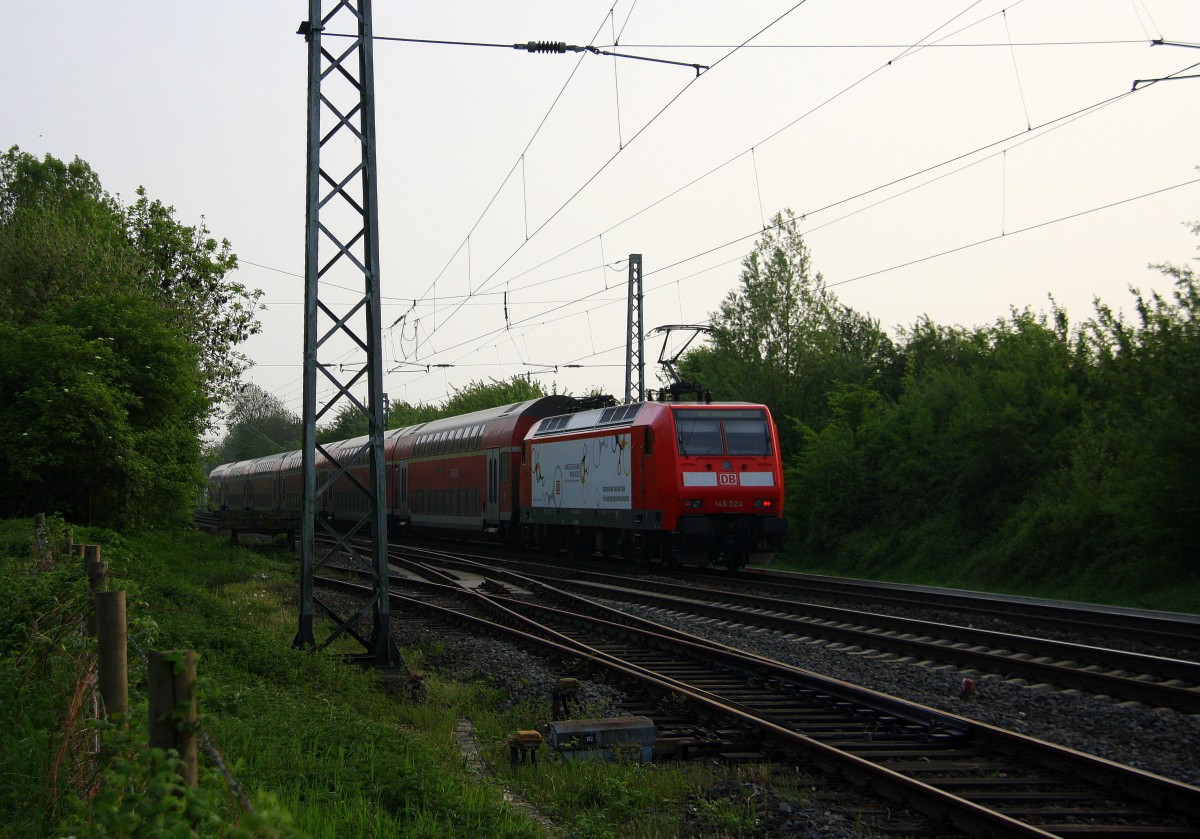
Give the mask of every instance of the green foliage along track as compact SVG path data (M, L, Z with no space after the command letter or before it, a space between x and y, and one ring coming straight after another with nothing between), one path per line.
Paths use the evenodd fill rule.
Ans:
M873 321L840 303L817 270L793 216L780 214L744 262L739 284L712 315L713 341L683 358L681 372L714 388L721 399L764 401L780 425L792 536L783 565L837 574L1200 612L1200 415L1200 283L1191 267L1153 266L1175 285L1171 294L1133 292L1133 318L1098 300L1093 318L1075 324L1055 305L1049 315L1017 310L984 327L944 326L924 318L892 339Z

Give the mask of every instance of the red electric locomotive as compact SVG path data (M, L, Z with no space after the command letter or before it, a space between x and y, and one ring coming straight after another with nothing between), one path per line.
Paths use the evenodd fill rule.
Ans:
M659 560L666 564L707 565L718 562L732 569L769 561L787 531L783 511L783 483L777 431L765 406L741 403L697 403L643 402L553 417L539 422L526 437L520 519L528 541L537 546Z

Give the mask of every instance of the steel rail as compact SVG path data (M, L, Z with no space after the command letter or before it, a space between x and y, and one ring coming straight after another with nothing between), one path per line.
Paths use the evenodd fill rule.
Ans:
M728 621L761 626L778 631L818 637L983 671L1071 688L1188 713L1200 713L1200 690L1165 682L1178 679L1200 686L1200 663L1184 660L1028 636L792 601L783 601L745 593L703 590L678 584L624 578L589 571L585 576L607 582L593 583L556 576L551 583L540 576L491 567L474 560L433 552L440 561L478 573L487 573L528 583L538 582L602 597L676 609ZM748 612L701 599L707 597L730 600L762 612ZM1090 665L1133 672L1130 676L1084 669ZM804 609L805 618L781 613L785 609ZM906 637L875 632L872 628L910 635ZM987 645L987 650L953 644ZM640 590L608 580L640 585ZM1155 682L1138 678L1145 675L1162 680ZM1055 662L1076 662L1078 668ZM1026 660L1013 654L1030 655ZM1057 661L1037 660L1039 656Z
M713 582L724 589L735 584L765 589L777 596L784 592L802 596L831 595L911 608L915 605L965 612L1042 628L1120 638L1177 649L1189 647L1200 650L1200 615L1146 610L950 589L765 570L720 575L708 573L689 575L692 580Z
M758 597L737 596L740 605L770 611L752 612L696 597L702 592L671 584L650 583L641 591L615 585L559 580L553 584L561 588L610 599L642 603L785 632L818 637L1004 675L1024 678L1190 713L1200 713L1200 689L1140 680L1137 676L1146 675L1165 680L1176 679L1200 685L1200 663L1183 660L1008 633L830 607L786 603ZM1098 666L1137 673L1133 677L1086 670L1084 666ZM1048 661L1016 658L1013 653L1078 663L1077 668ZM785 614L784 610L798 608L810 613L805 616ZM987 645L987 650L956 646L952 643ZM687 592L689 596L666 594L664 589ZM884 631L907 633L909 637L889 635Z
M869 707L883 707L945 726L945 731L962 731L1005 754L1037 752L1039 764L1104 779L1106 785L1150 800L1153 804L1194 815L1200 814L1200 789L1104 760L869 691L696 638L686 640L678 637L687 633L660 633L520 601L488 596L463 587L460 581L438 585L469 592L475 602L484 602L523 629L508 626L499 631L524 637L539 633L552 636L541 641L557 651L592 661L758 728L776 740L803 749L825 766L864 780L873 787L914 803L925 812L949 818L956 825L975 834L999 836L1048 836L1055 835L794 730L763 713L621 659L538 623L523 613L533 611L589 622L607 632L633 633L644 646L673 643L704 662L719 658L726 667L768 669L777 677L845 697L854 696ZM409 597L402 603L428 609L434 606ZM465 618L493 628L496 623L472 616ZM504 575L511 585L520 575ZM525 579L524 583L537 588L540 584Z
M1033 837L1050 838L1052 834L812 738L769 719L737 703L731 703L709 692L692 687L681 681L649 670L544 627L537 628L556 637L549 639L541 635L413 598L392 594L393 602L397 607L407 606L434 612L449 619L468 622L482 629L503 634L515 640L566 656L585 659L595 665L648 686L677 696L684 701L756 728L781 743L806 752L822 768L855 778L889 797L906 802L927 814L941 817L974 835L988 835L999 839ZM358 590L364 587L343 581L322 579L320 583ZM531 619L500 606L510 616L528 624Z
M944 609L1032 627L1125 640L1172 649L1200 649L1200 615L1127 608L999 594L768 570L747 569L737 573L680 570L671 575L682 579L682 584L706 583L733 596L738 588L766 591L763 596L781 601L782 597L836 596L910 609L915 607ZM638 579L660 576L660 569L635 568L617 563L604 564L596 558L583 559L500 556L496 548L476 556L480 562L560 578L568 574L585 579L611 579L615 573ZM436 549L407 546L409 550L444 556L463 557L461 552L452 555Z

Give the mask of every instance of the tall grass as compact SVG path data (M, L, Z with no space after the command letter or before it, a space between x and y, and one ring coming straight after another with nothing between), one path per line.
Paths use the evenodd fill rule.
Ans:
M739 793L738 772L711 765L658 766L555 762L543 751L539 765L509 767L506 740L513 730L537 727L550 716L540 704L501 705L494 686L462 683L428 673L426 701L408 705L387 694L373 674L346 664L340 655L292 649L297 624L295 564L285 553L238 548L223 540L192 532L120 535L105 531L78 531L77 540L101 544L114 585L127 589L131 636L139 649L196 649L199 653L201 722L256 808L256 814L245 813L221 776L203 755L199 789L179 789L176 765L145 748L146 706L140 657L131 651L131 727L108 731L108 760L102 786L93 749L95 734L83 725L92 708L78 706L92 648L77 627L87 591L77 559L41 566L31 559L32 521L0 521L0 837L99 836L342 837L546 837L547 827L505 799L511 791L554 822L550 835L580 837L762 836L753 799ZM492 769L481 776L464 764L452 735L458 720L472 719L481 755ZM422 650L405 649L405 661L420 667Z
M202 820L182 818L186 835L235 835L251 823L253 835L433 837L460 835L531 837L542 835L533 820L505 805L500 787L480 783L462 768L448 735L470 691L446 690L438 703L410 710L386 697L370 674L346 665L335 655L296 651L290 644L296 628L294 567L283 556L258 554L197 533L152 534L133 538L100 531L76 534L79 539L100 543L113 580L132 589L130 634L142 648L196 648L200 655L202 723L253 800L274 817L266 820L248 819L214 773L204 775L215 794L191 810L204 811ZM70 739L65 733L80 666L92 652L77 629L85 584L75 560L39 570L30 557L31 521L0 522L0 826L0 836L53 836L68 819L76 836L101 835L134 817L129 813L88 812L86 798L96 790L92 778L55 770L54 764L90 764L90 737ZM145 739L145 699L140 682L131 683L131 737ZM160 829L170 814L155 813ZM67 627L57 639L51 631L62 624ZM113 807L133 806L124 798Z

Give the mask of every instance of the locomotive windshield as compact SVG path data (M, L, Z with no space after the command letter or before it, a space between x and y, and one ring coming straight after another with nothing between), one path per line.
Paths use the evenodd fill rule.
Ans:
M679 454L686 456L717 455L766 456L772 454L769 430L765 411L756 409L744 410L678 410L674 411Z

